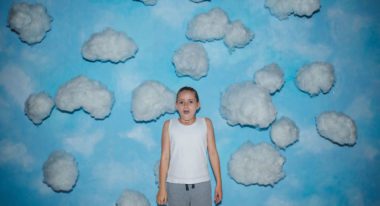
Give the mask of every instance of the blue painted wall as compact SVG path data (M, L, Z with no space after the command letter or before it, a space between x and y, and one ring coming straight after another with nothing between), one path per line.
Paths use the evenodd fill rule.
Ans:
M0 205L114 205L125 188L143 192L154 206L157 187L155 183L154 166L160 155L160 135L163 121L177 115L168 114L151 123L135 123L130 111L132 90L145 80L158 80L174 91L185 85L193 86L199 91L202 107L198 115L210 117L214 123L217 145L220 155L224 192L223 205L379 205L380 161L380 130L377 123L380 119L380 95L377 90L380 86L380 23L379 4L376 0L360 1L349 0L341 1L321 0L321 9L310 18L291 16L286 20L280 21L269 13L262 0L213 1L196 4L190 1L159 0L155 6L146 6L140 2L123 0L40 1L53 18L51 29L41 43L30 46L20 41L16 33L12 32L7 25L8 12L14 1L4 1L0 2L0 69L1 73L0 96L0 140L6 140L19 145L26 150L13 153L0 152ZM272 187L254 185L246 186L237 183L228 175L227 164L231 155L243 143L249 140L255 143L266 142L272 144L268 129L261 130L250 127L229 126L219 113L220 95L230 84L253 79L254 72L272 62L279 64L285 73L285 86L272 97L279 117L285 115L294 120L300 129L300 141L280 152L286 159L284 170L287 176ZM210 69L207 76L197 81L187 77L177 77L171 60L174 51L189 41L185 35L187 24L195 15L216 7L223 8L232 20L240 19L256 36L251 43L244 48L230 52L221 41L204 43L210 60ZM82 110L71 113L64 113L54 108L49 118L36 127L24 113L24 100L31 92L45 91L53 97L60 86L78 75L83 75L101 82L114 92L115 100L110 116L103 120L95 120ZM80 52L83 44L93 33L101 31L107 26L126 33L138 44L139 50L135 57L123 63L90 62L83 59ZM56 193L42 182L42 166L50 153L57 149L64 149L75 156L80 174L76 185L70 193ZM315 118L319 113L330 110L343 112L349 115L356 123L358 130L358 141L353 147L339 146L319 136L315 128ZM312 97L298 90L295 84L296 73L301 66L314 61L327 61L335 66L336 82L330 93ZM143 140L125 138L122 134L132 131L143 126ZM85 139L82 143L66 144L69 138ZM8 71L17 71L16 75Z

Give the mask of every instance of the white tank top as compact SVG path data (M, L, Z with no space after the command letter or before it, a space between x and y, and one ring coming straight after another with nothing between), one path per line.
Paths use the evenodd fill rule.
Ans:
M169 125L170 147L170 158L167 182L185 184L194 184L202 182L209 181L210 179L208 168L207 147L207 126L204 118L196 118L196 121L190 125L181 124L178 119L171 119Z

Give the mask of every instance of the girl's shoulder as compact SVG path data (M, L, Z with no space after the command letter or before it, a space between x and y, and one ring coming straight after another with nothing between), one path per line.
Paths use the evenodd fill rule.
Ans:
M206 124L212 124L212 122L210 118L206 117L201 117L202 120L206 122Z
M168 127L170 125L171 119L168 119L164 121L163 126L164 127Z

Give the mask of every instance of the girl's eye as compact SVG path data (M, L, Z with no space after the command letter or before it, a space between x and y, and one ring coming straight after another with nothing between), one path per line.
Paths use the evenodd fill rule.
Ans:
M191 100L188 102L191 104L193 104L193 101Z

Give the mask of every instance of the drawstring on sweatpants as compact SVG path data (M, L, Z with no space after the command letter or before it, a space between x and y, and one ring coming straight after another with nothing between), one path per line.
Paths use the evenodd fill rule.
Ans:
M186 190L187 191L189 191L189 184L185 184ZM195 187L195 185L193 184L191 184L191 188L194 189Z

